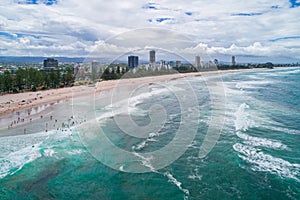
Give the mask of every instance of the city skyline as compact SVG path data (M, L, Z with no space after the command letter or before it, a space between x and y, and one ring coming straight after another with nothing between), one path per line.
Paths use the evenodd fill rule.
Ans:
M0 3L2 21L0 25L0 56L17 56L74 57L90 57L98 47L102 49L101 56L107 58L113 58L122 54L133 51L135 47L142 49L157 47L176 52L180 55L194 59L194 56L202 52L213 58L218 58L222 60L229 60L232 55L238 56L240 62L260 62L291 63L300 61L300 46L299 17L300 5L299 1L293 0L259 1L236 2L231 0L210 2L205 0L192 2L188 4L166 0L158 2L140 1L121 2L114 0L109 2L101 1L91 1L87 4L73 0L49 0L45 1L37 0L13 0ZM128 36L125 40L121 40L124 35ZM130 46L131 42L140 45Z

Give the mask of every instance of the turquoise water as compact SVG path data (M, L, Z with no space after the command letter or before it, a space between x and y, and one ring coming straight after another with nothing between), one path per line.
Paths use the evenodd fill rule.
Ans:
M208 129L212 122L211 117L214 108L211 102L211 92L207 89L205 80L201 77L191 77L186 79L196 93L199 112L199 120L191 121L186 133L196 130L197 134L183 155L162 169L155 169L156 164L142 154L159 150L173 141L183 116L177 96L160 85L153 84L131 102L130 114L135 123L141 126L149 124L151 120L146 111L155 103L163 107L167 116L161 128L151 133L148 138L136 138L124 133L114 119L116 115L125 116L122 102L109 106L95 106L97 120L96 129L98 125L110 140L116 146L129 152L133 152L136 158L135 162L122 159L125 155L121 154L114 154L112 150L105 146L100 148L108 163L117 163L122 160L119 170L113 169L94 158L90 153L91 149L82 144L84 131L94 131L90 125L81 124L79 128L74 127L65 131L51 131L11 137L0 137L0 199L300 199L300 89L299 85L300 77L300 68L295 68L281 69L223 74L223 89L226 95L226 112L220 112L225 121L220 137L212 150L205 158L199 158L199 151ZM190 88L179 78L167 84L178 89L175 94L180 94L184 90ZM136 165L151 171L146 173L124 173L132 165ZM173 156L176 148L176 144L166 155L166 159ZM212 82L217 81L216 75L206 77ZM116 107L114 114L111 114L111 107ZM196 113L192 108L189 113Z

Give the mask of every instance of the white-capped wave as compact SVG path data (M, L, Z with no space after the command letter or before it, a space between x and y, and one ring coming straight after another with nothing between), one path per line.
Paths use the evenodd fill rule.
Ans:
M132 146L132 149L135 150L140 150L144 148L147 144L147 140L145 140L143 141L136 146Z
M5 157L11 153L19 151L27 147L41 142L46 140L49 137L55 133L55 131L50 131L48 132L41 132L33 134L23 135L10 136L0 137L0 158L1 158Z
M72 155L76 155L81 154L85 152L83 149L73 149L75 150L68 151L68 154Z
M200 180L201 181L202 180L202 176L195 174L191 174L193 175L189 175L188 178L194 180Z
M199 175L198 172L198 168L197 168L193 171L196 171L194 173L188 176L188 178L193 180L197 180L201 181L202 179L202 175Z
M300 72L299 68L295 68L293 69L289 68L289 69L282 71L277 71L276 74L280 74L284 75L289 74L295 74L300 73Z
M188 145L188 149L189 148L199 149L201 147L197 146L197 141L195 140L193 140L191 144Z
M271 81L261 80L255 80L253 81L245 81L236 83L235 87L238 89L253 89L262 87L264 85L274 83L274 79L271 83Z
M141 154L134 152L132 153L139 158L141 158L142 165L148 168L153 172L159 173L158 172L155 168L151 163L151 159L152 161L153 157L146 157L141 155Z
M167 88L162 88L160 89L151 89L151 91L149 92L143 93L135 96L128 99L128 104L133 106L137 106L136 105L141 103L142 102L146 99L148 99L156 95L161 95L159 94L165 93L169 91Z
M300 165L298 164L292 164L289 162L280 158L274 157L268 154L263 153L261 150L256 148L238 143L237 143L233 145L234 150L240 153L238 156L245 161L251 164L252 164L251 169L254 171L258 171L269 172L269 173L277 175L284 178L291 178L295 180L299 181Z
M57 153L53 150L54 149L49 148L47 150L46 148L43 152L43 155L47 157L52 157L55 156L53 155Z
M152 92L144 93L137 95L128 99L122 100L118 102L116 102L112 104L107 105L104 109L107 112L105 112L98 117L97 118L98 121L104 121L107 119L114 117L115 115L126 114L130 114L136 111L136 105L140 103L145 99L147 99L153 96L153 95L157 95L168 90L164 89L161 89L159 90L153 90Z
M98 121L103 121L107 119L111 118L117 115L124 114L128 114L137 113L138 110L136 106L141 103L145 100L150 98L154 96L160 95L164 93L174 92L176 91L180 91L183 89L174 86L170 86L167 88L152 88L149 92L145 92L129 98L127 99L116 102L105 107L104 109L106 112L102 114L98 117L97 118Z
M1 158L0 161L0 178L3 178L8 175L12 175L18 171L22 169L25 164L32 162L42 156L39 152L39 144L38 144L31 146L27 147L15 152L11 153L4 158Z
M150 133L147 139L143 141L137 145L136 146L132 146L132 149L135 150L141 150L147 146L149 142L154 142L158 141L154 138L159 135L155 133Z
M264 138L262 138L251 136L248 135L239 131L237 132L237 136L245 140L242 142L248 145L255 146L261 146L274 149L279 149L284 150L288 149L288 147L280 142L276 140L272 140Z
M175 178L174 177L171 173L167 172L164 173L164 174L168 179L168 181L174 184L187 196L189 196L189 190L182 187L182 183L180 182Z
M224 85L224 90L227 96L232 95L240 95L244 92L241 90L233 89L228 86L229 87L225 87Z
M266 126L264 127L272 130L281 132L293 135L300 135L300 130L291 129L277 126L273 125L274 126Z
M254 121L250 119L250 116L248 112L247 113L247 109L249 109L249 105L245 104L247 103L242 103L244 104L241 104L236 112L234 113L235 117L234 123L235 125L235 129L237 130L241 130L245 131L248 130L249 127L253 127L255 125Z
M123 172L124 172L124 166L123 165L119 167L119 170Z

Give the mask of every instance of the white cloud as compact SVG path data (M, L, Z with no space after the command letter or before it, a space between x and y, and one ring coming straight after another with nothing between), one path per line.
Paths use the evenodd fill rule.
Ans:
M138 47L143 48L147 46L159 47L173 51L189 53L191 57L196 54L193 50L205 49L206 53L212 56L235 54L235 55L275 57L280 56L284 59L299 60L299 39L294 39L271 42L273 39L292 36L300 36L299 24L300 7L290 9L290 2L286 0L258 0L252 1L218 0L214 1L206 0L191 1L191 2L167 0L151 1L154 8L147 9L149 1L141 0L122 1L112 0L108 1L100 0L81 1L75 0L62 0L51 6L42 4L32 5L17 4L15 0L0 1L0 31L1 45L0 55L24 55L28 54L39 55L87 56L103 41L105 41L105 51L114 54L118 54ZM137 29L142 30L149 27L170 30L169 32L156 30L152 32L148 30L144 33L130 30ZM122 41L118 39L118 34L126 38ZM170 20L163 20L159 22L161 18L170 18ZM190 37L191 41L182 36L182 35ZM11 34L11 37L6 36L2 33ZM253 14L255 16L246 16Z

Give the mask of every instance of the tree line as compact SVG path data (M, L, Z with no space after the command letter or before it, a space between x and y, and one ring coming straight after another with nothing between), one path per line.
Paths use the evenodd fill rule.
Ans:
M12 93L10 92L16 93L24 91L31 91L42 90L50 88L54 88L67 86L71 86L74 82L73 67L65 67L67 68L56 70L52 70L49 72L41 71L37 69L33 68L28 68L24 69L20 68L14 73L7 70L0 76L0 92L3 93Z

